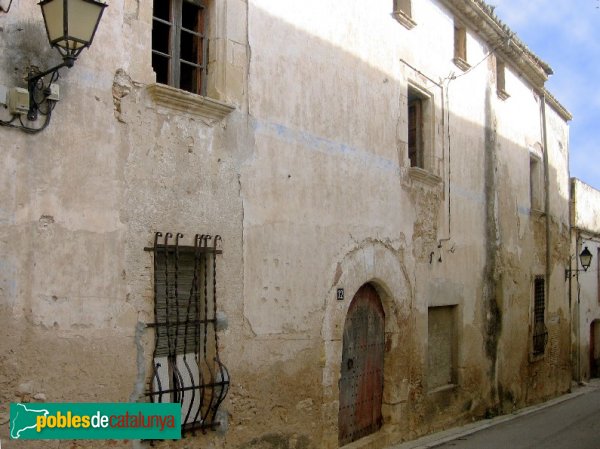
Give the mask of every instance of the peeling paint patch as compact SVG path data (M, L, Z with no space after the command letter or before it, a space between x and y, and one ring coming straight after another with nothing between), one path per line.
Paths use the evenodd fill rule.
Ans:
M342 266L341 268L341 263L338 262L334 278L332 285L332 287L336 285L339 281L343 273Z
M54 217L50 215L41 215L38 221L38 229L41 231L47 230L50 226L51 225L55 223Z
M113 82L112 91L114 108L114 112L115 116L119 122L123 123L127 123L126 122L122 114L121 104L121 100L125 97L131 92L132 86L132 81L129 75L122 69L118 69L115 74Z

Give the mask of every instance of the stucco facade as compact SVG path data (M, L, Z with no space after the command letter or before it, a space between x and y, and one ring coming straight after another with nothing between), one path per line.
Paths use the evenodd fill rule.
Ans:
M409 14L393 14L393 1L358 2L308 1L302 3L277 0L208 0L209 55L206 97L156 84L151 55L152 1L114 0L106 10L92 47L59 80L61 95L47 130L31 136L2 126L0 252L0 437L7 447L87 447L81 442L7 442L8 402L145 401L152 374L154 286L152 243L156 232L182 233L187 246L196 234L222 235L217 282L219 306L229 325L219 332L220 356L232 379L217 430L171 442L156 442L156 447L328 449L338 447L340 381L346 313L356 292L367 282L377 290L385 316L382 428L347 447L380 447L467 421L512 410L569 390L571 377L571 326L565 268L569 255L568 113L543 87L551 70L511 34L479 0L413 0ZM20 86L27 66L45 67L59 59L48 47L38 6L17 1L8 14L0 13L0 85ZM421 101L421 162L415 167L409 156L409 106L416 97ZM543 279L542 352L534 355L534 285ZM457 62L454 34L457 24L466 29L466 60ZM141 447L141 442L97 442L94 447ZM505 85L499 90L497 61L505 62ZM430 343L453 337L445 352Z
M600 253L600 191L573 177L571 183L571 209L572 231L570 267L566 275L570 289L570 304L572 309L573 375L574 379L585 382L594 377L600 377L600 306L600 271L598 262ZM579 256L586 247L592 255L591 264L585 271Z

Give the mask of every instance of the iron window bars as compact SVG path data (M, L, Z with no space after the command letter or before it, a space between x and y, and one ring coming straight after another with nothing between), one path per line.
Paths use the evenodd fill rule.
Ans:
M154 252L154 309L155 321L150 326L155 328L155 345L152 376L148 394L152 402L179 402L182 406L182 431L214 429L220 424L217 419L217 412L229 389L229 372L220 360L217 330L217 293L216 286L217 272L216 255L223 253L218 247L221 236L195 235L193 247L179 245L182 233L176 233L174 242L170 244L173 234L167 231L161 244L158 240L164 235L158 231L155 235L153 248L145 248Z
M533 355L536 356L543 355L545 351L545 347L547 343L548 333L545 323L545 278L542 276L536 276L534 283L534 322L533 345Z

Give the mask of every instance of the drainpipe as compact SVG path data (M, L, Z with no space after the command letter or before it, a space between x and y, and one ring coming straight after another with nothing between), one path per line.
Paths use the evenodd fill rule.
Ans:
M574 229L575 217L575 212L577 205L575 202L575 184L571 177L569 180L569 260L567 264L566 273L568 279L569 311L571 318L571 332L569 332L569 348L571 348L571 363L575 365L575 371L572 378L579 382L580 377L579 372L579 293L577 296L578 301L573 304L573 278L572 273L573 267L572 254L578 254L577 249L579 246L579 232ZM573 354L573 343L575 343L575 354ZM573 342L573 334L575 334L575 342ZM576 242L573 248L573 242Z
M577 301L576 335L577 341L576 346L577 354L576 367L577 371L577 375L576 379L579 385L583 384L582 383L581 368L581 335L580 302L580 293L581 287L579 281L579 272L576 270ZM576 269L579 267L577 259L577 255L579 254L579 249L581 246L581 236L579 232L577 232L576 245L575 251Z
M544 206L545 214L546 253L545 268L545 274L548 284L550 283L551 265L551 243L550 220L550 197L549 162L547 138L546 109L546 97L544 92L542 92L541 101L542 128L543 150L544 178L545 202ZM548 293L547 298L547 303L549 303L550 288L546 288Z

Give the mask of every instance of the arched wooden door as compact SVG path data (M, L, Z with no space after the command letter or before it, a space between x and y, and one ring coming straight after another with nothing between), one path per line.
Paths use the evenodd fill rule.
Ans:
M590 378L596 378L600 377L600 320L596 320L591 323L590 330Z
M339 426L339 442L341 446L357 440L378 430L382 424L381 409L383 390L384 333L385 318L383 308L378 294L371 285L365 284L356 293L349 307L344 326L343 347L339 388L340 393L338 422Z

